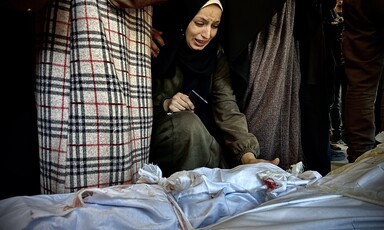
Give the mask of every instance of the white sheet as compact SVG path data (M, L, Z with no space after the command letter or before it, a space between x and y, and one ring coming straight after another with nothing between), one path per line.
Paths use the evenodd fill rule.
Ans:
M339 230L344 229L384 229L384 145L381 145L376 148L367 152L355 161L357 163L348 164L333 171L324 177L309 185L293 193L266 202L255 208L232 217L203 229L238 230L242 229L277 230L335 229Z
M266 163L244 165L228 170L201 168L195 170L178 172L167 178L162 178L160 169L153 165L147 165L140 171L141 177L138 184L116 186L102 189L87 189L71 194L27 196L12 197L0 201L0 229L146 229L304 229L376 229L383 229L384 225L383 187L384 183L383 166L383 149L376 149L357 162L319 179L319 173L308 171L296 176L274 165ZM359 189L350 189L359 184Z
M239 214L224 221L214 224L202 229L203 230L252 230L298 230L319 229L330 230L335 229L339 230L346 229L361 229L380 230L384 229L384 207L340 195L314 193L308 190L302 190L265 203L258 207Z

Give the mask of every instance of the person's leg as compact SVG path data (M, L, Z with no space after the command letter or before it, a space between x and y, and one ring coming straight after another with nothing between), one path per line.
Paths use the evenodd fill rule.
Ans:
M379 85L379 86L376 97L374 112L375 110L375 135L379 134L382 130L382 112L383 108L382 107L383 103L382 99L383 95L383 78L381 78Z
M330 109L330 117L332 132L330 140L331 140L331 143L337 143L341 138L341 113L340 106L341 102L340 97L340 81L337 79L335 79L335 85L334 100L332 105ZM338 76L335 77L338 78Z
M341 109L342 97L341 98L342 85L341 87L344 69L341 48L341 41L342 27L343 29L342 23L337 23L339 24L330 26L330 30L326 34L330 38L328 38L332 53L335 61L334 72L333 90L329 91L334 93L330 94L333 96L333 102L330 109L330 117L332 132L330 139L331 143L337 143L341 140L342 136L342 126Z
M224 167L222 153L222 149L219 143L210 134L196 114L188 111L183 112L178 112L168 116L165 116L155 122L152 134L152 138L150 158L150 162L158 165L166 177L177 171L184 170L191 170L200 167L208 167L212 168L217 167Z
M345 65L348 82L346 95L345 116L345 126L348 158L349 162L354 162L360 155L374 147L375 141L374 106L377 91L383 65L383 25L379 20L383 20L383 4L382 0L348 0L343 2L343 14L345 21L345 30L343 36L343 52L345 60Z
M345 144L345 128L344 130L345 122L345 101L346 93L347 81L346 76L344 62L341 67L340 65L340 78L341 92L340 97L341 95L340 104L341 122L341 132L342 140Z
M381 76L381 83L382 81L381 90L381 100L379 111L380 109L380 125L376 128L380 131L376 132L379 133L383 131L384 131L384 81L383 83L384 79L384 71L383 69Z
M329 123L327 113L324 109L326 103L323 96L324 88L317 86L303 83L300 90L301 116L302 147L305 157L304 165L307 170L313 170L317 171L324 176L331 171L330 147L328 128Z

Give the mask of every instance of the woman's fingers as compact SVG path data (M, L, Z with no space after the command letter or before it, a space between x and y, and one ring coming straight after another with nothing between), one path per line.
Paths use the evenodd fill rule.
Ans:
M194 110L194 106L188 96L182 93L178 92L177 94L173 96L170 102L169 106L169 110L173 112L177 112L182 111L189 110L193 111Z

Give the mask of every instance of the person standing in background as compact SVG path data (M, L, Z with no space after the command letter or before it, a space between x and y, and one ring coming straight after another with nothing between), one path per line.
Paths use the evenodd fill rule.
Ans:
M324 35L327 46L330 51L330 56L328 59L328 63L332 63L333 68L330 69L329 76L331 76L330 81L331 84L329 88L330 102L329 116L330 120L329 134L330 146L328 155L330 156L331 161L342 161L346 159L345 153L342 149L345 145L343 133L343 111L345 95L346 80L344 66L341 49L341 38L343 27L343 20L341 12L341 1L337 1L335 7L330 9L325 9L324 15L325 19L324 28Z
M152 6L165 0L136 1L122 0L114 0L110 3L106 0L51 0L47 4L41 41L38 47L35 94L37 111L40 163L41 192L45 194L73 192L86 187L102 187L135 182L140 168L148 161L152 122L151 73L151 42Z
M375 147L375 119L374 106L378 91L380 81L383 74L384 62L384 1L380 0L344 0L342 7L345 28L343 32L342 48L343 52L347 79L347 87L345 103L345 130L347 149L347 158L350 163L354 162L357 158L365 152Z
M331 163L329 129L330 125L329 110L331 103L335 63L332 53L332 48L329 35L325 28L329 22L328 17L330 10L334 8L335 4L335 0L296 0L295 38L299 40L300 54L301 77L300 96L302 149L305 157L304 165L307 170L313 170L317 171L324 176L331 171Z
M326 11L328 6L335 5L334 0L303 0L289 1L285 0L251 1L244 1L240 4L233 0L226 0L228 11L223 16L223 46L228 59L238 100L242 102L239 107L247 116L250 131L259 139L261 153L259 157L269 160L275 157L280 157L280 167L286 169L299 161L304 161L305 170L315 170L325 176L331 169L330 157L328 156L329 142L329 83L331 64L327 63L330 57L324 39L323 22L323 6Z
M226 0L228 11L224 16L223 24L224 29L223 38L224 50L228 58L232 73L233 80L240 108L246 115L250 132L256 136L260 144L260 158L271 160L278 157L280 161L279 166L284 169L289 169L291 165L295 164L303 159L301 146L299 90L300 84L300 69L298 55L298 47L294 37L295 1L288 0L260 1L246 1L241 4L233 0Z
M344 61L342 56L341 45L342 38L343 24L342 12L341 7L342 1L338 0L334 9L331 9L329 14L330 16L328 25L326 27L326 31L329 37L332 49L332 55L335 61L334 77L333 82L333 89L331 95L332 103L330 107L330 122L331 120L330 134L331 148L338 151L339 147L338 148L337 144L344 144L343 127L343 118L346 84L346 78L345 74Z

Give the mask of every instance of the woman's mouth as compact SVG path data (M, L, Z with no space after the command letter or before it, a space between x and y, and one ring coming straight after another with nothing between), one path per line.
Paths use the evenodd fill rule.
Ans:
M197 39L195 39L195 42L196 46L201 47L203 47L209 42L207 41Z

